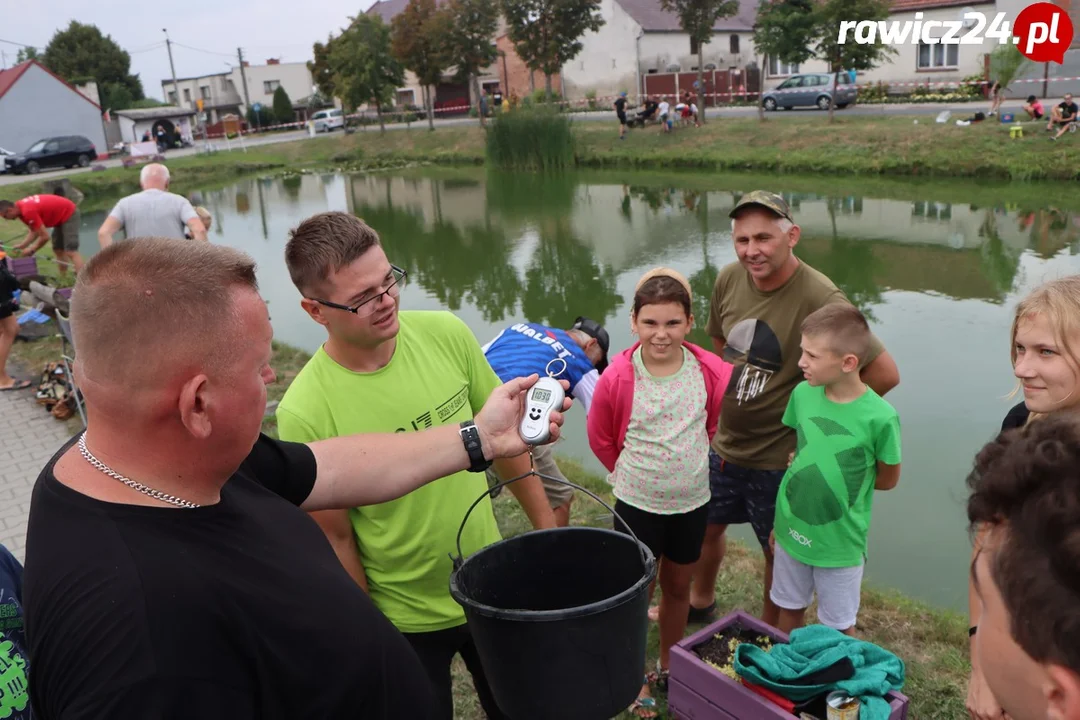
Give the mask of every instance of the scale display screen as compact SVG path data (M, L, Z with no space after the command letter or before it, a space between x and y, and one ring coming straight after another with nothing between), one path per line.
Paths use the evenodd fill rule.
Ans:
M533 400L538 403L545 403L549 402L552 396L552 392L550 390L540 389L534 389L533 394Z

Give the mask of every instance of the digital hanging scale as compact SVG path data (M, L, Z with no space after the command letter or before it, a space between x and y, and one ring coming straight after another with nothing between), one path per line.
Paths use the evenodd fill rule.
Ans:
M541 377L533 387L527 392L525 413L520 426L520 435L527 444L536 445L546 443L550 438L550 416L553 411L561 411L565 397L565 392L560 382L555 377L566 369L566 361L561 358L554 358L546 367L547 376ZM557 373L551 373L550 366L557 361L562 362L563 368Z

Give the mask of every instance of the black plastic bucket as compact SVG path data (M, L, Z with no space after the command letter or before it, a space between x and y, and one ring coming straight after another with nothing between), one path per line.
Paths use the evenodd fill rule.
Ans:
M463 608L487 679L500 709L513 720L607 720L625 710L636 698L643 684L647 635L648 588L656 573L656 561L648 548L635 537L607 529L572 527L529 532L491 545L462 560L459 528L458 551L450 581L450 593ZM618 518L613 509L585 488L566 483L598 500ZM465 515L463 526L483 494ZM492 487L491 492L517 479Z

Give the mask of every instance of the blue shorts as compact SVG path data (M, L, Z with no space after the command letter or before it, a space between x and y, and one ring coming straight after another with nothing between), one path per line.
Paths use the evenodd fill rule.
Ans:
M786 470L762 470L746 468L727 462L710 449L709 456L711 497L708 520L710 524L731 525L750 523L762 548L767 548L769 536L773 529L775 516L777 495Z

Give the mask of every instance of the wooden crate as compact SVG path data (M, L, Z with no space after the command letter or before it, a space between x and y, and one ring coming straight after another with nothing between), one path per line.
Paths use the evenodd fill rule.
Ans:
M674 645L671 650L668 707L673 716L682 720L791 720L794 716L710 666L693 653L692 648L731 625L738 623L770 637L777 643L787 643L787 635L742 611L736 611ZM889 720L907 720L908 698L900 693L890 692L888 696L891 709Z

